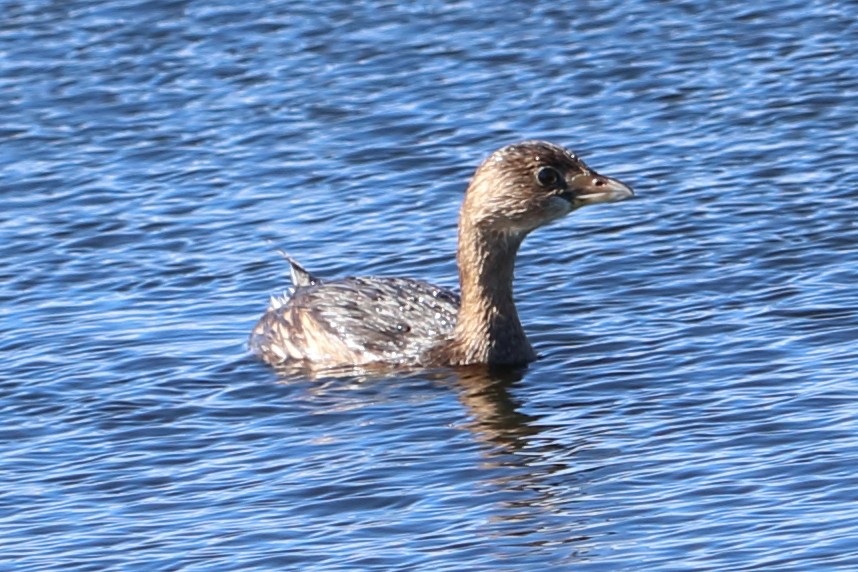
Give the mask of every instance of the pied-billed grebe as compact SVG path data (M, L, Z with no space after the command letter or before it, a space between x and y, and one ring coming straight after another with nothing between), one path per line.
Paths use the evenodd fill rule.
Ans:
M619 201L634 196L631 188L619 181L597 174L574 154L559 146L541 141L528 141L503 147L487 158L477 170L468 187L460 213L457 258L462 296L418 280L396 278L352 277L334 281L322 281L291 260L294 290L290 297L272 298L270 307L254 328L250 340L251 349L267 363L302 362L315 366L330 367L377 363L430 366L479 364L514 365L530 363L536 356L522 328L513 299L513 276L516 253L526 234L585 205Z

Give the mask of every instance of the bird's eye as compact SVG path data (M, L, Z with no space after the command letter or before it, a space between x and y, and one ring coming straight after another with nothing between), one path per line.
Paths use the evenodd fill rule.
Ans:
M549 187L555 185L560 180L560 176L556 169L546 166L539 169L536 174L537 181L544 187Z

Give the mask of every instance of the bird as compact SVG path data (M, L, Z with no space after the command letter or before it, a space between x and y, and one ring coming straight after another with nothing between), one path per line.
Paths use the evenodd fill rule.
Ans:
M269 306L250 334L249 347L254 354L270 365L299 364L318 369L373 364L430 367L484 364L490 366L524 366L537 357L525 334L513 298L513 277L517 252L526 235L584 206L625 200L635 196L631 187L619 180L596 173L576 154L559 145L541 140L529 140L504 146L487 157L476 170L466 190L459 215L457 258L459 293L418 279L389 277L349 277L333 280L322 279L302 267L295 259L286 256L291 268L292 292L271 298Z

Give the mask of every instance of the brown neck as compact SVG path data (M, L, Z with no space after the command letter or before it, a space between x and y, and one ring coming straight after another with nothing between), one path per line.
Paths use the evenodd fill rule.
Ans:
M462 363L521 364L535 360L535 354L527 340L519 319L513 298L513 279L516 254L524 236L482 228L467 217L463 209L459 228L458 261L462 299L452 343L457 359Z

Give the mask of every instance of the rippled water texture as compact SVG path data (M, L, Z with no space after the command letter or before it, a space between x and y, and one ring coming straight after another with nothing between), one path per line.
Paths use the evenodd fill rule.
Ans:
M858 7L837 2L364 2L0 1L0 207L0 568L11 570L511 570L858 570L858 391L858 228ZM274 372L247 356L246 335L272 295L287 287L287 267L274 250L283 247L319 275L405 275L455 287L455 223L462 192L477 162L503 144L535 136L575 148L594 168L632 183L638 200L589 208L529 237L519 258L516 286L520 314L541 359L522 372L444 371L325 375Z

